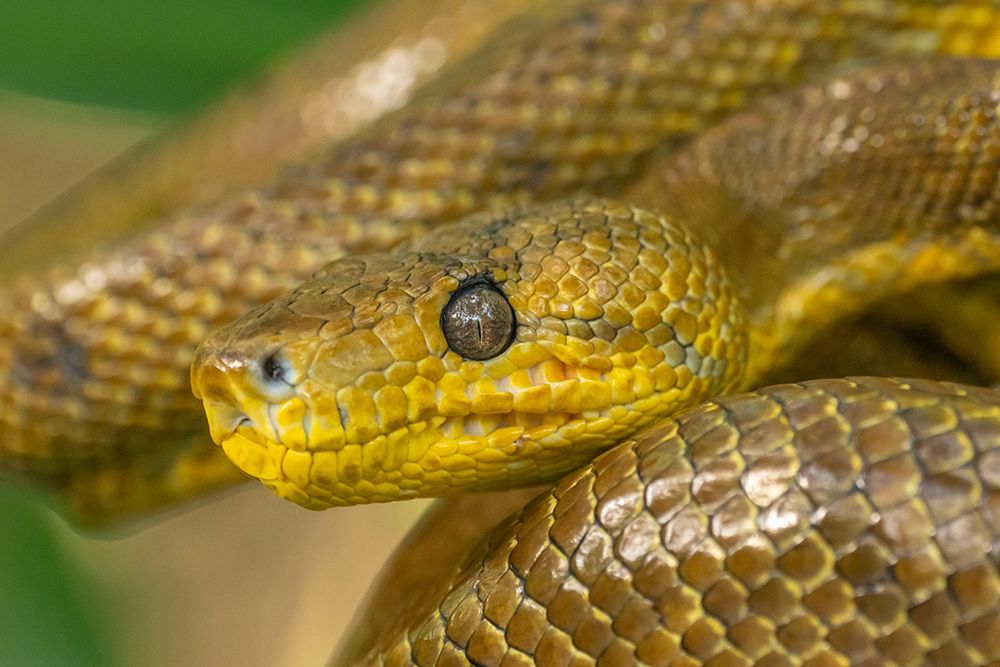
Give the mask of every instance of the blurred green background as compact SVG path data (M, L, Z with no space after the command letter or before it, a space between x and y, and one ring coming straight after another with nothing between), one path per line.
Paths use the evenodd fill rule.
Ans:
M165 4L140 0L5 0L0 3L0 90L90 106L123 109L166 120L195 111L268 63L326 29L364 0L174 0ZM115 632L104 621L108 600L63 551L51 528L52 521L36 497L0 485L0 665L102 665L116 662ZM0 156L12 157L14 148L0 144Z
M0 87L68 101L174 114L184 113L218 96L220 91L330 26L364 0L173 0L167 3L142 0L5 0L0 3Z
M0 487L0 665L97 665L111 663L110 637L104 631L100 609L92 603L95 599L92 583L86 580L60 548L39 505L41 499Z

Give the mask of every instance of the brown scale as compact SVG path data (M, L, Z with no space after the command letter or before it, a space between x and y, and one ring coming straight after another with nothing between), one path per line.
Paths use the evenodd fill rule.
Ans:
M563 3L517 16L429 83L410 104L264 190L238 194L219 206L167 214L147 234L110 249L78 249L56 269L22 276L0 296L0 446L5 468L60 487L81 514L94 520L151 508L237 481L238 477L207 442L197 402L187 394L186 368L195 345L210 330L297 283L322 264L352 250L385 248L426 223L448 219L491 203L554 197L583 189L613 194L653 148L694 132L754 100L854 59L932 52L985 53L993 52L996 18L986 5L969 1L939 11L920 2L874 2L856 6L834 1L704 4L680 0L660 3L624 1Z
M369 644L353 639L338 664L625 665L919 665L993 664L1000 659L1000 577L995 556L1000 526L1000 392L942 383L865 378L784 385L720 399L686 412L609 451L563 479L490 534L451 579L442 577L421 609L406 603L427 590L419 580L397 591L393 605L372 606L354 623ZM446 572L448 556L430 562L408 561L413 571ZM411 539L400 559L420 546ZM500 506L520 503L509 498L497 501Z

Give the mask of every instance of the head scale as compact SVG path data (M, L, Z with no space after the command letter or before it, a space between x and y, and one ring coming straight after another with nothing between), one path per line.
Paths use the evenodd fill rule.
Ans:
M692 237L658 216L605 200L585 200L516 211L504 216L479 216L436 230L403 252L346 258L331 264L293 292L254 311L211 336L200 348L191 374L195 392L205 403L213 438L241 468L287 498L313 508L532 483L563 473L664 415L737 384L746 346L744 315L729 284L707 250Z

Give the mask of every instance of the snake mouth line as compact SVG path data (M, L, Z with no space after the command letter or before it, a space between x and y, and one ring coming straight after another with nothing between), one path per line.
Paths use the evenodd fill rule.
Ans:
M280 452L275 452L271 448L285 449L280 445L269 443L256 432L249 419L244 419L231 434L220 441L219 445L231 461L245 473L263 482L270 482L277 481L280 476L277 461L280 461ZM274 454L279 454L277 460Z
M249 417L244 417L236 426L229 438L237 434L253 442L262 446L266 446L266 442L254 427L253 422Z

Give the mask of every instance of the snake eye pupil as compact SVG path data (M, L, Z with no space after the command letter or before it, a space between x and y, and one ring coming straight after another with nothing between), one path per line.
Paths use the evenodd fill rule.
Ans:
M513 341L516 325L513 309L501 291L492 285L485 283L477 283L461 288L455 292L442 312L441 323L445 338L450 348L464 358L474 360L488 360L502 353Z

